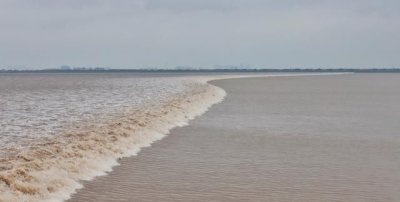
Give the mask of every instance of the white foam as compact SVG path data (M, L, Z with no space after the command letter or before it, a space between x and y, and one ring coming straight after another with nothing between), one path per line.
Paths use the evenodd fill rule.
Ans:
M84 180L90 180L97 176L102 175L110 171L113 166L118 165L117 159L124 157L135 155L144 147L150 146L152 142L162 139L173 127L185 125L190 120L204 112L211 105L221 100L225 95L223 90L210 85L192 82L188 85L190 89L160 103L148 105L140 109L133 110L100 125L91 124L74 131L50 138L43 142L37 142L16 156L3 160L9 167L0 172L0 198L4 201L60 201L65 200L77 189L81 187L79 181Z
M62 133L34 143L18 154L0 161L3 168L0 171L0 201L62 201L67 199L78 189L83 186L79 183L83 180L90 180L99 175L103 175L112 170L112 167L118 165L117 159L121 158L136 155L141 148L150 146L153 142L161 139L167 135L172 128L185 125L192 119L206 111L210 106L223 100L226 94L223 89L207 84L207 81L214 79L236 78L249 77L240 74L239 76L197 77L175 79L178 81L184 83L185 89L162 101L148 104L143 104L141 108L135 108L125 111L118 116L110 116L113 118L98 124L88 121L75 130ZM278 75L282 76L294 76L292 75Z

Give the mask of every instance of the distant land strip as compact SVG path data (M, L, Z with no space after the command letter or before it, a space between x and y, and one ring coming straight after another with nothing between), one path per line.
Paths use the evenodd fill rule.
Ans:
M61 69L51 69L29 70L16 70L0 69L0 73L194 73L199 72L208 73L212 73L245 72L270 72L274 73L285 72L294 72L292 73L301 72L344 72L367 73L400 73L400 68L368 68L364 69L350 68L326 68L328 69L320 68L309 68L303 69L299 68L289 69L255 69L247 68L245 69L67 69L69 70Z

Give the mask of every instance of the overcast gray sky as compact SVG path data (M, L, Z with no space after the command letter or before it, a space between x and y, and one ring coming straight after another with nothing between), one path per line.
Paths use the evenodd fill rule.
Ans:
M235 65L244 64L256 67L271 68L308 67L322 67L326 68L343 67L363 68L374 67L400 67L400 0L206 0L18 0L0 0L0 68L12 65L49 68L65 64L73 66L110 66L117 68L172 67L180 65L189 66Z

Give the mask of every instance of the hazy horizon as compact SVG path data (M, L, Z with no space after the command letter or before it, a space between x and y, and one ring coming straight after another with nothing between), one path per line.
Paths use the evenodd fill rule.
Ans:
M241 65L260 68L388 68L400 66L400 2L392 0L375 1L371 0L337 1L321 0L284 0L280 1L264 0L147 0L87 0L83 1L73 0L41 0L37 1L21 0L1 0L0 5L0 69L11 67L15 69L32 68L56 68L62 65L95 67L99 66L117 68L136 68L157 67L172 68L177 66L210 67L217 65Z

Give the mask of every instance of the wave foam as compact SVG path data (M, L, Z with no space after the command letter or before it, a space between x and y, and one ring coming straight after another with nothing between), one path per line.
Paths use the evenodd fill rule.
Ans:
M97 176L102 175L112 170L112 167L118 165L118 158L136 155L141 148L150 146L153 142L161 139L168 134L169 130L177 126L186 125L188 121L205 112L211 105L221 101L225 95L225 91L217 87L201 82L193 85L190 91L176 96L161 104L143 107L142 109L130 111L106 124L85 126L82 130L70 132L34 144L24 151L12 157L0 161L0 201L60 201L68 199L75 190L82 187L79 181L90 180Z
M219 79L253 77L297 76L318 75L334 75L332 74L302 74L298 75L288 74L282 75L253 75L221 76L216 78L206 77L200 77L190 78L191 89L180 94L161 104L155 104L127 112L105 124L90 124L80 128L80 130L73 131L32 144L27 150L11 157L0 159L0 202L5 201L60 201L67 200L77 189L82 188L80 181L85 180L90 180L99 175L103 175L112 170L112 167L118 165L118 159L135 155L139 152L141 148L150 146L153 142L161 139L167 135L172 128L186 125L188 121L205 112L210 106L223 100L226 94L225 90L206 83L212 79Z

